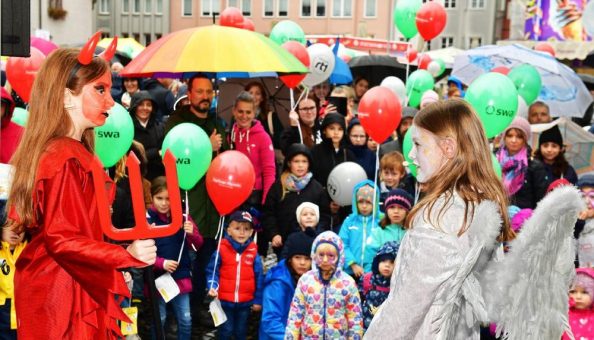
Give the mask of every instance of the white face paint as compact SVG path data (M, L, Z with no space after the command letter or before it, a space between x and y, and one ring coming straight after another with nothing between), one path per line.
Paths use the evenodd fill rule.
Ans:
M409 157L417 167L417 176L416 178L419 183L426 183L441 167L445 158L443 151L438 144L438 138L431 132L417 126L413 126L412 135L413 147L409 153Z

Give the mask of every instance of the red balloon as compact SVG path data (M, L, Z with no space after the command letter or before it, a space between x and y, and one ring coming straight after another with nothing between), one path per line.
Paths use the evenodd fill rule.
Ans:
M423 4L417 13L416 20L416 24L419 34L427 41L431 40L440 34L445 27L447 19L447 14L442 4L436 1L431 1Z
M30 39L31 46L36 48L40 51L46 56L48 56L52 51L57 49L59 48L56 44L51 41L47 40L37 37L31 37L31 41Z
M406 57L407 57L409 63L413 61L417 58L418 52L415 48L409 48L406 53Z
M227 215L245 202L250 195L254 187L255 181L255 174L253 166L249 158L239 151L231 150L219 154L210 164L206 177L206 188L209 196L220 215Z
M401 113L402 109L399 98L388 87L376 86L367 91L360 100L358 110L358 117L365 131L378 143L382 143L392 134L399 124L401 119Z
M25 102L29 102L31 91L36 74L45 59L45 55L41 51L31 46L31 56L27 58L13 57L9 57L6 66L6 73L7 79L15 91Z
M534 50L543 52L548 53L552 56L555 57L555 50L552 45L547 42L540 42L535 45Z
M507 75L510 71L510 69L504 66L500 66L492 69L491 72L492 72L501 73L499 74Z
M219 22L221 26L224 26L240 28L244 28L244 18L240 9L233 7L228 7L220 13L220 20Z
M306 48L300 43L296 41L287 41L281 46L286 50L294 56L308 69L310 65L310 57L308 53ZM299 85L304 78L305 78L307 74L294 74L289 75L284 75L279 77L287 87L292 89Z
M425 54L423 54L419 57L418 62L418 69L427 69L429 64L432 60L432 59L429 55Z
M255 31L255 26L254 22L250 19L248 18L244 18L243 26L242 28L247 30L254 31Z

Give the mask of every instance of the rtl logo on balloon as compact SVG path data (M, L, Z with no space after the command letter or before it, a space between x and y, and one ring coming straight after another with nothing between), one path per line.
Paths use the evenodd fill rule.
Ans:
M319 73L320 74L325 74L327 70L330 65L330 61L322 57L318 57L314 59L313 65L313 69Z

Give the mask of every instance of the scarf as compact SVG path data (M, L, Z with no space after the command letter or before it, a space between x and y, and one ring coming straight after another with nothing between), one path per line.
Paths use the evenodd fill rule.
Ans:
M309 183L312 177L312 173L308 172L307 174L301 177L299 177L291 173L289 173L285 181L285 188L290 192L299 192L305 188Z
M506 189L507 189L508 195L513 195L520 190L524 183L524 178L528 168L528 156L527 148L523 147L519 152L512 156L509 155L508 150L503 146L497 153L497 159L501 165L503 177L503 182Z

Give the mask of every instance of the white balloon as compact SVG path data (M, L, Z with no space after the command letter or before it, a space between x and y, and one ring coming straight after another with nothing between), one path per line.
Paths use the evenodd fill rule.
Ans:
M586 5L582 14L582 22L585 30L590 37L594 38L594 1L590 0L587 5Z
M316 43L308 47L307 50L310 57L310 65L309 69L310 73L303 79L302 83L310 88L327 80L333 71L335 66L335 57L333 52L329 46L321 43Z
M432 61L428 64L427 69L427 70L433 77L437 77L439 74L441 70L441 65L436 61Z
M522 96L518 95L518 106L516 116L518 116L528 119L528 112L529 108Z
M365 171L359 164L352 162L344 162L334 167L329 175L327 183L327 190L332 200L340 206L347 206L352 204L353 190L356 185L362 181L366 180L367 176Z
M404 82L400 79L394 76L388 76L382 80L380 86L386 87L396 94L400 101L403 107L406 101L407 97L406 92L406 88Z

